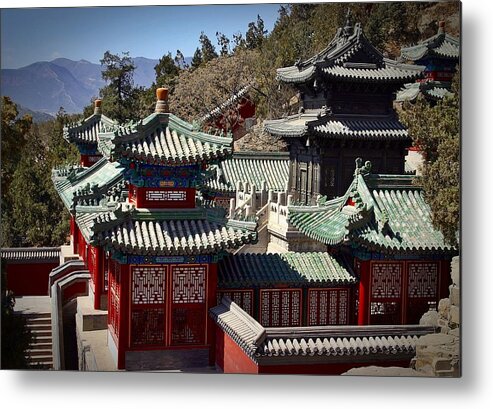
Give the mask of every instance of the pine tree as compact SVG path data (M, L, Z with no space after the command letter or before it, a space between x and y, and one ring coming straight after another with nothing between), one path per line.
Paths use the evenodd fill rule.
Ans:
M454 95L445 98L434 106L430 106L424 98L419 98L415 105L406 105L400 116L402 120L408 127L415 146L419 147L424 157L424 162L419 183L422 183L425 193L425 199L431 208L433 225L443 233L446 241L452 244L457 244L460 215L460 110L460 94L459 71L458 69L453 82Z
M143 89L134 86L133 77L135 69L136 68L128 52L123 53L122 56L106 51L103 58L100 61L103 68L102 77L108 84L100 90L100 95L103 101L103 109L106 115L120 122L124 122L128 120L137 120L139 108L139 94L143 92Z
M197 48L193 56L191 63L191 67L194 69L195 69L201 66L203 62L202 53L200 49L198 48Z
M204 32L201 32L200 38L199 39L201 46L202 62L206 63L218 57L218 55L213 45L210 40Z

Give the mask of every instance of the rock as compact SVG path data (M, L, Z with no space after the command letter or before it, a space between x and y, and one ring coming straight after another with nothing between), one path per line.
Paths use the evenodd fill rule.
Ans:
M438 323L439 315L437 311L428 311L422 316L419 322L420 325L431 326L438 326Z
M444 298L439 301L438 308L438 312L441 318L448 320L450 307L450 299L448 298Z
M449 319L451 328L454 328L460 324L460 310L458 306L452 305L450 308L450 317Z
M457 286L461 285L460 284L460 258L457 256L452 258L451 265L451 274L452 282Z
M460 329L458 326L457 328L450 330L449 333L450 335L458 337L460 336Z
M410 368L394 367L387 367L369 366L367 367L353 368L346 372L341 375L373 376L386 376L390 377L403 376L426 376L426 374L418 372L415 370Z
M451 305L456 306L460 306L460 288L454 285L451 285L449 288L450 293L449 297Z

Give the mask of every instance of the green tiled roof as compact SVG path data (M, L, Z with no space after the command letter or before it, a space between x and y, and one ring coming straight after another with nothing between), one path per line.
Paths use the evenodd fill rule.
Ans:
M445 83L436 81L426 81L428 82L417 83L413 83L405 84L403 88L398 91L396 98L396 102L413 101L417 98L420 93L424 95L428 99L435 101L440 100L444 98L453 94L450 90L450 84Z
M169 113L153 113L141 122L128 124L109 131L105 133L100 133L99 142L99 150L107 157L117 159L122 157L144 162L168 165L185 165L224 157L231 155L233 138L208 134L195 130L192 124L188 123Z
M343 28L339 28L334 38L324 50L307 60L297 62L295 65L278 69L277 74L278 80L288 83L305 83L314 79L321 75L339 80L350 81L363 81L392 82L403 83L415 79L420 76L424 67L413 65L402 64L390 59L385 58L368 40L361 29L361 25L357 23L354 27L349 25ZM361 57L364 53L365 62L361 62Z
M387 253L405 253L450 252L456 251L453 247L445 243L442 233L432 227L430 208L424 199L423 189L412 184L414 176L378 175L369 175L357 174L345 195L326 203L315 206L293 206L289 208L289 221L302 232L308 236L329 245L348 244L354 243L362 246L371 251ZM350 198L355 205L348 204Z
M56 190L61 198L67 209L72 210L78 205L83 206L98 206L103 199L115 199L126 185L123 178L124 167L117 162L109 162L106 158L102 158L92 166L88 168L74 168L69 171L66 169L55 169L52 173L52 179Z
M460 43L459 39L443 32L440 32L435 35L422 41L416 45L408 47L401 48L401 59L411 61L417 61L426 57L437 57L455 60L458 60L460 55Z
M205 187L212 191L226 193L232 193L236 191L236 186L237 182L248 182L255 185L259 190L265 181L267 190L280 191L285 190L288 178L289 170L289 152L235 152L232 157L224 160L213 167L213 176L205 181Z
M239 254L225 258L218 264L218 287L223 288L273 287L279 284L295 287L310 285L311 286L337 286L354 284L356 279L346 266L325 252L303 253L289 252L281 254Z
M200 208L185 210L168 210L152 211L137 210L120 206L116 210L97 213L78 213L76 220L87 241L101 245L106 245L128 254L147 255L173 255L206 254L216 253L223 250L235 249L257 240L256 221L225 220L223 209L212 209Z
M116 126L116 122L102 114L93 114L79 123L70 125L64 127L64 137L67 141L72 143L93 144L98 144L98 134L103 130L105 126Z

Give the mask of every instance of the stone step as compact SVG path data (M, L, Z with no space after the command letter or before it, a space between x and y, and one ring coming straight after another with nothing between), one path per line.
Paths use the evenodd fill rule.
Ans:
M31 365L37 363L52 363L53 359L52 354L47 354L43 355L39 355L32 357L31 357L30 361Z
M22 315L26 320L37 319L50 319L51 321L51 313L49 312L40 312L38 313L22 313Z
M52 352L51 347L48 349L29 349L26 351L26 355L32 357L30 358L41 356L52 356Z
M25 327L32 331L30 332L39 331L51 331L51 324L30 324L28 323Z
M52 335L51 333L47 336L36 336L34 340L33 339L33 344L42 344L47 343L51 344L52 342Z
M30 350L37 351L51 351L53 344L50 342L44 342L40 343L36 343L29 345Z
M48 329L36 329L31 331L31 333L35 338L35 342L39 340L41 336L42 337L50 337L51 339L52 334L51 327Z
M37 317L35 318L31 318L26 320L26 324L29 325L51 325L51 317Z

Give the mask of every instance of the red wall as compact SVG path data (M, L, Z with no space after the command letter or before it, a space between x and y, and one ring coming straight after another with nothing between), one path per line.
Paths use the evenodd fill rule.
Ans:
M216 364L223 369L224 373L247 373L254 374L258 373L258 367L231 338L218 327L217 326L216 337Z
M283 374L313 374L336 375L342 374L352 368L374 365L388 367L392 366L409 367L411 357L406 360L382 361L368 359L366 362L354 363L312 364L308 364L298 365L294 364L284 365L258 365L252 361L238 345L225 333L220 328L216 326L216 365L222 369L224 373L233 373L254 374L258 373Z
M83 155L85 154L81 155L81 165L85 167L90 167L101 159L102 155L95 154L89 155Z
M7 275L7 288L14 292L15 296L33 296L48 295L48 279L49 275L54 268L58 267L59 263L55 262L53 263L38 263L12 264L8 263L6 267Z
M137 208L195 208L195 188L162 187L137 187L133 185L129 185L129 201L135 204ZM170 192L185 193L185 198L182 200L146 200L146 192L154 192L158 195L161 193Z

